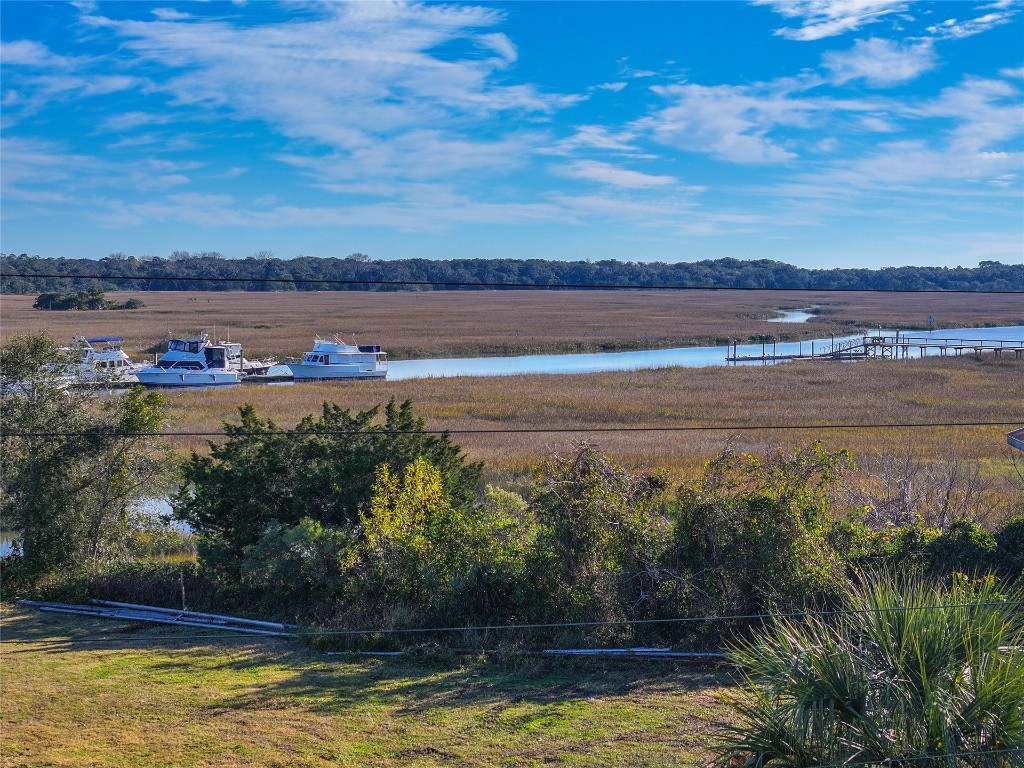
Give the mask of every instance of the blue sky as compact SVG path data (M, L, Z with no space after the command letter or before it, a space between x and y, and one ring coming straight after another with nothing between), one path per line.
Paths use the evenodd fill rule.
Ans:
M776 259L807 267L977 264L981 260L1024 263L1024 6L1019 2L913 2L886 0L755 0L751 2L525 2L499 3L43 2L0 2L2 47L2 241L3 252L98 258L113 252L166 256L175 250L217 251L234 258L267 249L279 257L367 254L378 259L504 257L677 262L723 257Z

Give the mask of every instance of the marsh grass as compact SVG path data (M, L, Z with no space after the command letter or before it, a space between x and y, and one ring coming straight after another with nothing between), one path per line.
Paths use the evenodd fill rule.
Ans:
M575 375L440 378L402 381L325 383L166 393L172 407L169 422L175 431L209 431L234 418L238 406L247 401L282 426L293 427L304 414L317 412L325 400L359 411L389 399L411 399L429 429L448 429L474 460L484 460L494 472L519 471L539 463L553 447L575 437L587 437L626 465L636 468L662 467L683 475L694 472L730 439L738 450L758 453L769 447L805 444L821 439L830 448L847 447L859 458L909 449L924 457L979 461L990 476L1005 476L1012 468L1004 427L970 427L772 430L742 431L744 425L882 424L1003 421L1024 421L1024 361L927 358L923 360L865 362L856 364L804 363L759 367L682 368ZM676 432L602 432L593 430L655 426L681 427L710 425L726 427L720 431ZM458 430L573 429L573 433L467 434ZM174 438L174 448L205 450L204 438Z
M713 731L731 719L723 695L731 686L726 675L678 668L659 662L610 662L565 663L529 658L495 661L482 657L427 653L405 658L328 657L283 642L242 637L178 642L170 638L190 631L97 621L4 607L2 766L226 766L371 766L496 765L667 766L706 765Z
M33 296L3 296L1 338L46 330L63 343L78 335L123 335L128 353L135 357L161 349L169 333L180 335L204 330L217 337L240 341L249 355L300 355L309 349L315 333L383 345L393 359L546 353L613 351L719 344L770 337L791 340L843 335L880 325L906 329L926 329L928 315L936 317L940 328L1024 324L1024 311L1017 296L997 294L912 294L755 291L592 291L284 292L149 292L144 295L146 307L133 311L51 312L32 308ZM804 324L766 322L784 309L815 307L816 317ZM129 294L111 294L111 299L124 300Z

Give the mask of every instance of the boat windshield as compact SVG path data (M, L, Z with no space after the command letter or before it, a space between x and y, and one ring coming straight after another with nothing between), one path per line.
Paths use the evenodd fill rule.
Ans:
M168 351L188 352L189 353L195 354L199 353L200 341L190 341L173 339L169 341L168 347Z

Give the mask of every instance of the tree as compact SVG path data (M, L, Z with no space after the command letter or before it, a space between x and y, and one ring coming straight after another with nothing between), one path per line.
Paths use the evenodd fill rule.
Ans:
M2 406L0 429L4 436L3 457L0 461L0 507L4 519L22 532L21 560L28 573L37 574L58 570L93 567L122 553L131 533L134 505L160 475L163 468L152 452L154 437L163 423L165 407L159 394L136 388L116 398L102 402L98 394L65 386L59 375L69 361L48 336L16 337L0 350L0 383Z
M400 405L393 402L354 414L336 405L325 402L319 417L307 416L290 432L259 416L250 404L239 409L240 424L225 424L228 440L211 446L210 455L192 454L183 467L183 485L174 502L177 517L189 523L203 537L203 559L230 579L237 578L244 548L256 544L266 527L276 522L290 528L306 517L329 527L352 528L358 524L360 512L369 506L378 468L385 463L393 474L401 475L409 464L422 456L436 468L453 503L460 506L475 500L483 465L466 462L461 449L445 434L429 435L408 400Z

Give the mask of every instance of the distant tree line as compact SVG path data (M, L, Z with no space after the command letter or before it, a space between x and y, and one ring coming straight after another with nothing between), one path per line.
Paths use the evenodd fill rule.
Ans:
M506 284L533 286L624 286L638 288L661 286L691 286L711 288L889 290L893 289L989 291L1024 290L1024 266L983 260L977 268L909 266L872 269L805 269L774 260L743 260L734 258L678 263L654 262L522 259L418 259L374 260L359 252L344 258L297 257L292 259L275 258L268 250L243 259L225 259L221 253L176 251L169 257L135 258L119 252L98 260L53 258L24 254L0 254L0 289L8 294L82 290L97 286L105 290L158 291L290 291L345 290L382 291L455 289L474 290L465 283L494 287ZM36 277L32 275L74 275L79 274L110 275L110 279L94 280ZM348 284L316 283L324 280L354 281ZM214 283L196 277L219 279Z

